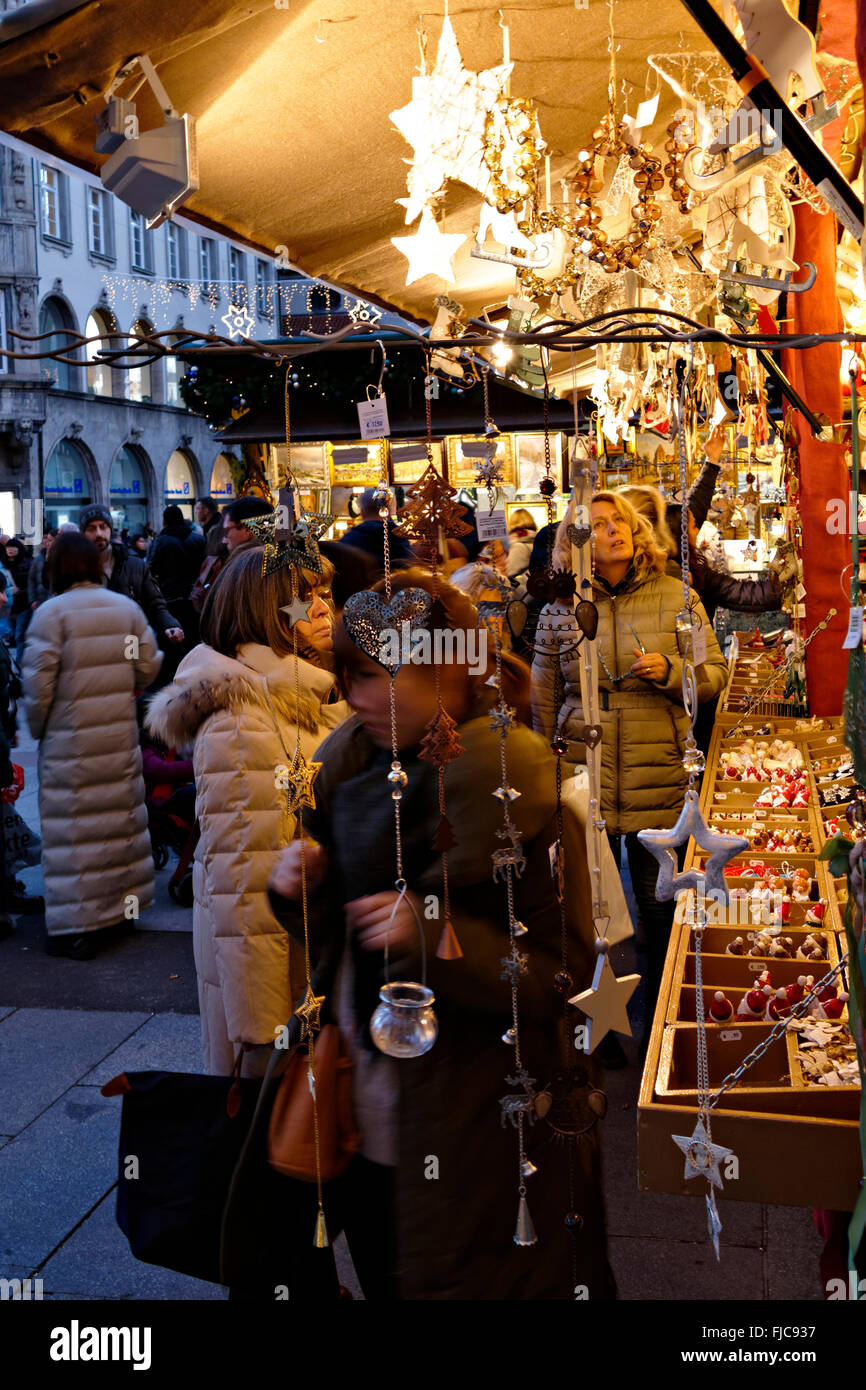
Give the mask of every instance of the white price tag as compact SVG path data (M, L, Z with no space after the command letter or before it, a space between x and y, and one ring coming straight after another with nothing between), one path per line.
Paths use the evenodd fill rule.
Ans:
M695 667L702 665L706 661L708 644L706 624L702 624L691 629L692 647L692 660Z
M817 184L817 189L839 221L851 234L858 242L864 235L864 226L831 181L830 179L825 179Z
M361 439L366 440L376 440L390 436L390 430L386 398L384 394L374 399L358 402L357 406Z
M848 631L842 649L854 649L861 643L863 635L863 622L864 610L862 606L855 606L850 609Z
M499 538L506 538L508 534L505 509L496 509L491 512L481 508L476 511L475 519L479 541L486 541Z
M807 617L806 616L806 609L805 604L801 603L796 605L795 616L803 618Z
M798 601L802 601L805 597L807 592L805 587L801 581L798 585L796 593L796 597Z

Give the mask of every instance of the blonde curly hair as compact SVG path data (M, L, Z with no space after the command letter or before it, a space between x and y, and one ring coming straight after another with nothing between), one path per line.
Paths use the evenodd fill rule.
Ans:
M648 520L638 513L625 496L613 491L598 491L591 496L591 503L604 502L612 504L617 513L628 523L633 538L634 554L632 565L637 581L641 583L655 575L664 574L669 555L667 551L660 545ZM567 527L574 522L577 504L577 493L572 492L565 515L557 528L553 551L553 562L556 567L566 570L571 569L571 542L567 534Z
M617 495L625 497L639 514L648 520L654 532L657 542L675 556L678 554L678 548L667 520L667 503L659 489L651 485L630 485L617 489Z

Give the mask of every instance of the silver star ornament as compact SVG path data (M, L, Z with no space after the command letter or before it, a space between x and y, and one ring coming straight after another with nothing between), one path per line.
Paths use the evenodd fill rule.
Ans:
M646 830L638 832L638 839L658 861L660 867L655 892L657 901L665 901L688 889L696 889L702 885L704 892L721 892L727 902L727 890L724 878L724 867L735 856L749 849L749 841L745 837L715 831L706 822L701 812L697 792L691 788L686 791L684 804L676 823L672 829ZM693 869L677 874L677 862L674 850L687 843L690 836L694 838L697 848L708 852L709 856L703 869Z
M697 1177L704 1177L715 1187L722 1189L723 1185L718 1165L725 1159L731 1156L733 1151L722 1146L713 1144L710 1140L702 1119L698 1120L692 1135L672 1135L672 1140L685 1156L684 1178L688 1180Z
M314 599L302 599L300 595L296 595L290 604L282 606L280 611L284 612L288 615L290 623L294 626L297 622L309 620L309 613Z
M606 953L599 953L591 987L572 997L568 1002L582 1011L588 1018L588 1039L587 1052L592 1052L608 1032L615 1031L631 1037L631 1027L627 1012L627 1004L640 981L640 974L635 974L616 978Z

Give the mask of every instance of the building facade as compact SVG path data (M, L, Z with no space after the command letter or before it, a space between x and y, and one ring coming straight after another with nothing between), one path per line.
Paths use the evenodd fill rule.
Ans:
M0 132L0 529L35 535L40 513L45 524L75 519L88 501L109 505L118 529L127 525L133 534L147 522L159 530L164 506L175 501L190 518L196 496L211 493L223 502L234 495L229 461L206 422L186 409L178 392L183 366L171 357L128 371L94 360L100 347L121 348L123 340L109 341L108 334L143 330L229 333L222 319L232 302L244 306L250 317L247 336L270 339L280 332L275 265L238 244L210 234L180 216L149 233L142 218L103 189L98 179L55 158L26 153L26 147ZM69 354L72 362L14 360L8 350L35 347L9 334L43 335L46 347L63 347L63 329L73 329L96 341Z

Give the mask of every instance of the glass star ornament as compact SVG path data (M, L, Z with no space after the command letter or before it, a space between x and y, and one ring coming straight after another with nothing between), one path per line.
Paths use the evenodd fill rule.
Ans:
M430 208L425 208L418 231L412 236L391 238L392 243L397 250L408 259L409 263L405 282L407 286L429 275L436 275L448 283L454 283L455 277L453 259L458 249L466 239L466 235L462 233L449 234L441 232Z
M627 1009L627 1005L641 978L639 973L617 978L610 964L606 950L599 952L591 987L570 998L568 1003L581 1010L588 1017L586 1051L591 1053L610 1031L620 1032L628 1036L632 1035Z
M325 996L315 996L312 986L308 984L303 1003L296 1009L296 1015L301 1021L301 1040L319 1032L321 1027L320 1014L325 1001Z
M672 1135L672 1140L685 1156L684 1179L688 1180L698 1177L704 1177L715 1187L722 1189L723 1185L718 1165L732 1154L732 1150L712 1143L707 1133L703 1120L699 1118L692 1135Z
M315 809L315 800L313 785L322 765L321 763L307 762L300 749L296 749L294 756L287 772L288 814L294 814L305 806Z
M657 901L665 901L688 889L695 889L702 885L705 892L721 892L727 902L727 891L724 878L724 866L738 854L748 850L750 842L745 837L714 831L706 822L700 810L698 793L690 787L686 792L683 808L675 825L670 829L638 831L638 839L658 861L660 867L655 892ZM677 873L676 849L686 844L690 836L694 838L696 846L709 855L703 868Z
M249 336L249 330L253 327L254 320L245 307L231 304L226 314L222 316L221 322L225 324L230 338Z

